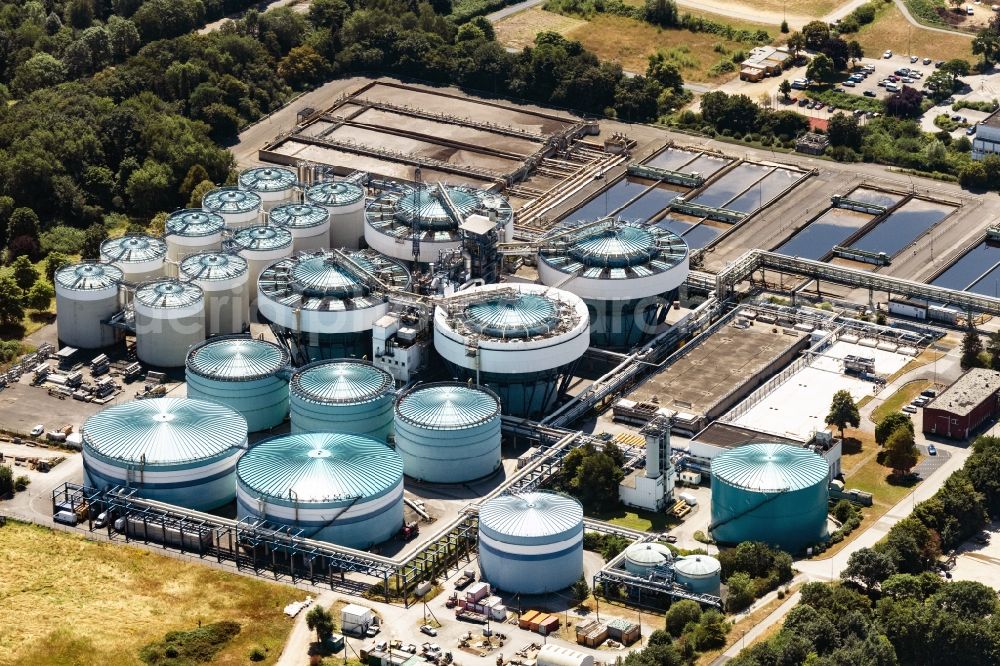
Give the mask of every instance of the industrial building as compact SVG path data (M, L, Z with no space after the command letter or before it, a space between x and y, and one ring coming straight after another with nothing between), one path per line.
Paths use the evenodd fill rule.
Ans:
M135 490L138 496L201 511L213 510L233 500L236 490L235 480L237 459L247 446L246 420L232 409L213 402L190 399L156 398L133 401L109 407L87 419L82 428L84 483L92 488L101 489L117 486Z
M656 512L662 511L673 499L676 472L671 461L670 432L671 424L669 417L659 416L654 418L639 431L645 437L645 468L635 470L626 475L619 485L619 499L626 505Z
M508 593L537 594L561 590L575 583L583 575L583 510L581 504L571 497L549 492L532 492L519 495L502 495L485 502L479 512L479 561L483 578L495 587Z
M136 352L138 358L149 365L168 368L184 366L188 349L206 339L206 308L204 291L196 284L171 278L162 279L143 283L135 290L134 305Z
M115 265L123 272L125 281L134 284L159 277L164 275L167 246L162 239L146 235L136 234L107 239L100 244L101 261Z
M973 138L972 159L981 160L992 154L1000 154L1000 109L992 112L989 116L978 122L975 126L975 134Z
M554 404L563 391L576 363L589 346L589 315L584 301L574 294L553 288L530 284L509 283L474 287L437 305L434 317L434 347L459 380L486 385L500 396L505 414L533 417L544 415Z
M827 518L829 495L829 467L822 457L807 449L775 443L756 443L729 450L712 460L711 471L712 499L710 533L718 543L735 544L745 541L762 541L792 553L798 552L827 538Z
M326 361L318 361L304 366L295 371L290 380L290 408L292 432L333 432L363 435L385 442L393 430L394 381L390 375L368 362L354 359L337 359Z
M56 296L58 339L67 345L82 349L95 349L110 346L116 341L115 330L105 324L121 309L119 290L124 274L121 269L111 264L101 263L80 263L61 266L55 273L53 280Z
M1000 372L984 368L974 368L969 370L937 396L923 408L922 421L922 430L925 434L934 435L960 440L968 439L981 426L988 420L1000 413Z
M188 255L207 252L219 252L222 248L222 239L225 222L220 215L198 208L178 210L171 214L165 222L165 242L167 247L166 264L166 276L177 277L179 262Z
M406 475L419 481L435 483L462 483L486 477L501 467L501 404L498 396L486 388L450 383L430 383L417 386L399 397L395 405L395 448L402 458Z
M243 336L225 336L214 338L193 347L187 355L186 368L187 396L194 399L209 400L226 406L238 412L246 419L248 431L252 433L272 428L281 424L288 414L289 406L288 374L290 361L289 354L282 346L266 341Z
M651 338L657 332L688 273L688 249L686 243L672 231L611 218L583 224L546 239L541 245L538 257L538 274L543 285L558 286L585 299L591 317L591 345L603 348L625 350Z
M296 530L304 538L331 542L351 548L364 549L387 540L396 534L403 524L403 462L397 454L382 442L361 435L333 433L300 433L273 437L258 443L240 459L237 468L237 514L240 519L254 518Z

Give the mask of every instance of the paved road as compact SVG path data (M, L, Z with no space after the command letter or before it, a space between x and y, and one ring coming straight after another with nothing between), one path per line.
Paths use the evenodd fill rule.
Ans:
M894 0L897 7L909 23L924 30L952 35L958 35L973 39L974 35L967 33L954 30L923 25L913 18L903 0Z
M487 19L492 23L496 23L507 17L541 4L545 0L524 0L526 1L511 5L487 15Z

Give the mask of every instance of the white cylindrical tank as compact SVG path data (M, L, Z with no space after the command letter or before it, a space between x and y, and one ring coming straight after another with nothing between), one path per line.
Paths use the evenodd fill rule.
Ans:
M483 578L498 589L509 593L539 594L557 591L568 587L580 579L583 573L583 509L578 501L566 495L543 491L512 495L501 495L485 502L479 512L479 559Z
M178 276L178 265L183 258L191 254L221 251L222 233L225 226L224 219L219 215L198 208L174 211L165 222L165 239L167 247L166 272L167 276L174 277Z
M293 238L293 250L296 252L325 249L329 247L331 216L328 208L307 203L297 204L292 203L277 206L269 212L269 223L289 230Z
M434 483L462 483L485 477L495 472L501 465L501 407L499 397L488 389L456 383L432 383L419 385L399 397L395 407L395 437L396 449L403 459L406 475L417 480Z
M220 404L200 400L171 398L155 398L132 401L106 408L87 419L81 430L84 484L99 490L115 487L135 488L137 496L200 511L213 510L232 501L236 492L236 461L247 446L246 422L238 413Z
M224 336L207 341L192 348L187 357L186 366L187 397L213 401L227 406L238 412L246 419L248 430L253 433L281 425L288 413L289 392L286 372L290 363L289 354L283 347L268 341L242 336Z
M123 272L114 265L102 263L80 263L63 266L57 270L54 276L58 337L62 344L83 349L94 349L112 345L116 340L115 330L104 323L120 310L119 285L123 278Z
M363 186L347 181L324 181L311 186L305 190L305 202L326 208L330 214L330 237L328 247L356 249L360 247L360 240L365 237L364 219L365 192Z
M659 543L637 542L626 548L624 562L625 569L630 573L645 578L657 571L666 568L673 560L673 553L664 545Z
M234 187L221 187L210 191L202 198L202 208L222 216L228 229L232 230L239 229L259 223L262 206L262 199L257 193L251 192Z
M249 325L248 261L237 254L204 253L189 256L180 263L180 276L199 286L204 291L207 333L209 336L234 334L243 332Z
M166 278L144 283L137 287L134 300L136 335L136 352L139 359L145 363L160 367L180 367L184 365L186 356L191 347L203 341L206 337L205 308L204 293L200 287L192 283L185 283L175 279Z
M269 210L275 206L292 200L297 179L295 171L283 167L268 166L250 168L241 172L238 178L238 184L241 189L255 193L261 197L264 210Z
M290 415L292 432L337 432L361 434L386 441L392 430L393 420L394 381L391 375L368 362L354 359L337 359L312 363L298 369L292 376L290 383Z
M719 596L721 591L721 563L716 559L706 555L692 555L679 558L674 562L674 579L676 584L694 593Z
M293 250L293 236L286 228L264 225L256 225L242 229L233 234L232 239L233 244L238 248L238 253L248 261L248 286L251 290L251 302L256 301L259 276L268 265L291 255Z
M107 239L101 243L100 249L101 261L116 265L122 271L126 282L135 284L164 275L166 255L167 251L166 244L161 238L139 234Z

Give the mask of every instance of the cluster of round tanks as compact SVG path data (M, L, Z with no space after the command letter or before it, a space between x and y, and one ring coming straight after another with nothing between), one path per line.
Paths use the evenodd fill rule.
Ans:
M825 539L829 494L829 467L825 459L812 451L801 447L774 443L750 444L726 451L712 460L711 473L712 495L711 505L712 537L720 543L738 543L744 541L761 541L794 553Z
M223 218L228 229L238 229L256 224L259 220L262 207L262 197L257 193L233 187L222 187L211 190L202 198L202 208L219 215Z
M97 489L114 487L135 488L138 496L201 511L215 509L233 500L236 489L235 481L237 460L247 445L247 423L240 414L225 406L212 402L191 399L158 398L133 401L107 408L87 419L82 428L84 484Z
M165 222L165 240L167 249L166 274L171 277L178 277L178 264L188 255L209 252L221 252L222 234L226 224L220 215L197 208L180 210L171 214Z
M244 331L249 325L248 261L238 254L210 252L187 256L180 264L179 269L180 277L200 287L204 293L207 332L209 336L234 334Z
M576 500L563 495L547 492L534 492L517 495L503 495L487 501L479 511L479 560L483 578L496 588L509 593L532 594L546 593L564 589L579 580L583 573L583 508Z
M301 530L301 537L329 541L348 547L363 549L390 539L400 528L403 521L403 463L397 454L383 442L355 434L333 433L298 433L274 437L258 443L240 459L237 468L237 513L239 519L255 518Z
M495 472L501 466L501 434L500 401L496 394L487 389L454 383L432 383L418 386L399 397L395 406L395 448L402 458L407 476L422 481L434 483L462 483L485 477Z
M353 359L337 359L309 364L297 370L289 381L291 432L329 432L352 433L371 437L385 442L392 430L393 420L394 380L388 373L367 362Z
M94 349L109 346L115 342L114 329L102 323L110 318L120 310L119 287L124 274L117 266L103 263L80 263L63 266L55 272L54 281L56 297L58 338L63 344L82 349Z
M108 239L101 243L100 254L102 261L117 266L123 273L125 281L135 284L164 275L167 247L165 241L156 237L138 234Z
M288 413L288 382L284 374L290 363L289 353L282 347L268 341L239 336L227 336L206 341L192 348L187 357L186 366L187 394L189 398L208 400L222 404L240 413L246 420L249 433L265 430L281 425Z
M136 352L139 359L145 363L160 367L180 367L184 365L187 354L191 347L203 341L206 337L205 299L203 290L195 284L182 282L176 279L164 278L141 284L136 288L134 302L136 337Z
M365 192L363 187L350 181L323 181L308 187L305 192L305 202L326 209L329 214L329 247L356 249L360 247L361 239L365 236L364 221Z

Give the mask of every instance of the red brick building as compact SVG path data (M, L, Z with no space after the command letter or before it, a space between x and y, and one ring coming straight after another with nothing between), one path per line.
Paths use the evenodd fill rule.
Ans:
M1000 372L987 369L971 369L923 408L923 432L953 439L963 440L969 438L980 425L1000 413Z

